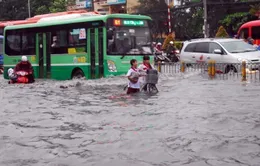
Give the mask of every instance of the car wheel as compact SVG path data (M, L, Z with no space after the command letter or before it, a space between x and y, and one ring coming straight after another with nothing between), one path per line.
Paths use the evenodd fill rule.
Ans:
M80 79L84 77L85 76L82 70L78 69L79 70L74 71L72 75L72 79Z
M232 73L237 73L237 71L236 67L232 66L234 65L229 65L227 66L226 66L224 74L225 72L225 74Z

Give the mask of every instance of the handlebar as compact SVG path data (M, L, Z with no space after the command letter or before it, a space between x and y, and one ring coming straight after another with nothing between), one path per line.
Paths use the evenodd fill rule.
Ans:
M25 76L30 74L30 73L23 71L17 71L16 74L21 76Z

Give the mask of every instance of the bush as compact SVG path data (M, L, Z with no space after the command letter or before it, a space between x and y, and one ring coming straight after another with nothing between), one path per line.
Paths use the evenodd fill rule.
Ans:
M228 38L229 36L227 32L223 26L220 26L216 35L216 37L223 38Z
M174 41L175 35L173 34L169 34L164 41L162 49L165 50L167 49L170 42L170 41Z
M183 42L179 41L176 41L174 42L176 49L181 50L182 46L183 46Z

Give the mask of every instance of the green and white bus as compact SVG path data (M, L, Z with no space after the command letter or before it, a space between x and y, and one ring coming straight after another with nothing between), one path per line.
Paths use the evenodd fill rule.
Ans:
M152 55L152 40L149 26L151 19L149 16L122 14L102 15L96 14L73 14L47 18L42 18L37 23L11 26L7 26L4 31L4 77L8 80L7 70L14 67L20 60L22 55L26 55L33 66L35 78L48 78L60 80L66 80L78 77L86 77L86 79L92 79L110 76L111 75L120 75L125 74L130 67L129 61L134 58L141 62L143 55Z

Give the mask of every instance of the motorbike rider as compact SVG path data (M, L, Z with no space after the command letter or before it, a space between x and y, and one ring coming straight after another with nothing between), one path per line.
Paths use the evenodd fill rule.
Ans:
M8 71L8 76L10 80L8 83L10 84L18 82L17 81L18 76L15 74L13 69L11 68L9 68Z
M159 41L156 46L157 51L162 51L162 45Z
M173 41L170 41L169 45L168 46L166 51L167 53L167 55L172 62L178 62L178 57L176 55L176 49Z
M29 83L31 83L35 82L34 77L33 69L31 64L28 60L26 56L22 56L21 60L22 61L18 63L14 69L14 71L15 73L21 71L27 72L29 74L26 76L28 79Z
M174 45L174 42L172 41L170 41L169 46L168 44L167 51L166 49L168 55L173 53L176 49Z

